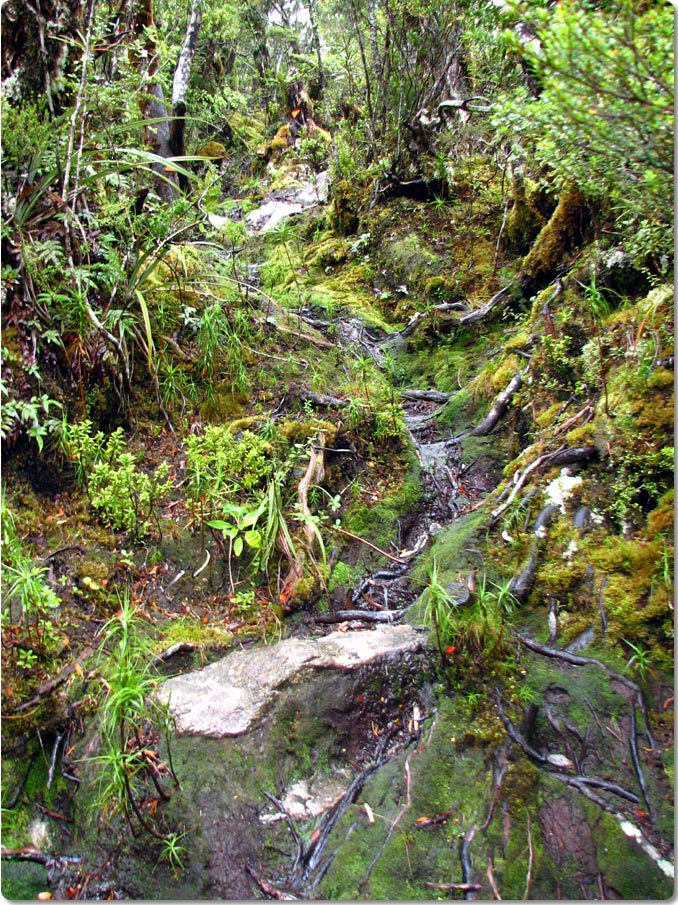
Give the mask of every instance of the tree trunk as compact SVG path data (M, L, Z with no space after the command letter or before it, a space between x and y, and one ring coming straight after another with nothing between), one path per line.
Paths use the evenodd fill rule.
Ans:
M196 48L202 20L202 0L193 0L190 18L185 37L184 42L174 74L172 97L172 120L170 126L169 143L172 155L176 157L183 157L185 153L185 125L186 107L185 98L188 88L192 62ZM185 191L188 187L185 175L179 173L179 185Z
M59 100L59 87L71 61L76 63L78 41L83 29L85 6L85 0L11 0L1 6L1 42L3 93L10 102L17 104L45 96L50 116L58 115L61 111Z
M308 0L308 7L309 19L311 30L311 42L317 57L318 74L317 87L317 98L321 99L323 95L326 83L323 65L322 61L321 46L317 21L318 19L318 10L316 0Z
M131 56L140 74L142 82L142 89L139 94L139 106L143 118L147 120L161 119L161 121L147 123L144 128L144 137L149 151L165 159L172 155L169 122L161 83L156 79L158 64L158 52L153 36L154 25L153 8L153 0L140 0L134 12L133 33L140 43L141 49L139 54L133 53ZM162 200L169 203L178 197L178 178L170 166L158 162L152 165L156 175L156 190Z

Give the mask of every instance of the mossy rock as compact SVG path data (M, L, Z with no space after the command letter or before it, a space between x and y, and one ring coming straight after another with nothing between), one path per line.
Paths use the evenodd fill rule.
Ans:
M350 235L356 232L360 223L359 216L364 204L364 189L353 181L349 179L342 179L334 184L332 194L333 194L332 211L334 224L341 235Z
M225 158L227 154L225 146L221 143L217 141L210 141L203 145L196 152L196 156L208 158L214 160L219 160Z

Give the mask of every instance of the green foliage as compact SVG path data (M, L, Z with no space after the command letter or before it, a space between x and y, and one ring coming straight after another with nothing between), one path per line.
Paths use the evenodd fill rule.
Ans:
M125 440L122 427L107 435L100 431L92 434L92 421L86 420L71 425L65 418L61 427L60 441L62 450L75 465L78 481L86 487L92 508L98 512L104 523L116 530L123 529L130 531L134 540L138 540L148 534L152 521L159 527L157 508L160 501L172 487L168 463L162 463L149 475L138 467L142 456L124 452Z
M91 505L100 515L104 522L115 530L124 529L130 531L134 540L138 540L148 534L153 521L159 529L157 510L159 502L174 486L169 476L169 463L163 462L149 475L139 468L138 464L142 457L122 452L113 463L100 462L94 465L88 484Z
M61 403L51 398L46 393L39 397L33 395L30 401L8 398L2 401L0 427L0 438L5 441L17 438L20 433L24 432L36 442L39 452L43 451L45 437L56 432L60 423L59 419L52 416L51 411L62 409ZM6 383L0 380L0 395L9 397L10 393Z
M187 486L187 494L195 506L199 506L206 518L218 517L225 503L229 503L233 495L243 500L263 489L274 469L273 450L270 443L248 430L243 431L240 437L236 438L226 425L207 425L203 434L190 436L185 439Z
M429 581L421 597L424 607L422 618L425 624L435 632L436 643L441 658L445 659L445 652L455 637L455 617L453 613L455 602L445 587L440 583L437 562L434 556L430 568Z
M105 693L100 708L100 734L103 751L94 759L100 769L99 782L100 786L99 805L107 815L117 812L124 813L130 825L136 819L144 830L165 843L165 847L181 855L176 846L180 838L176 833L161 830L152 816L144 814L141 804L152 789L159 796L158 803L170 799L162 779L170 774L179 786L171 765L170 744L171 723L166 705L159 703L152 693L158 681L151 668L152 659L151 648L135 608L125 595L118 612L105 624L99 656L101 663L100 669ZM161 760L156 748L161 730L168 750L169 766Z
M56 610L61 604L61 600L46 582L47 568L34 563L24 555L16 557L14 563L10 565L5 564L3 571L3 579L10 582L6 597L6 611L12 618L12 603L17 600L20 610L20 616L17 622L23 622L29 636L42 645L52 637L52 625L49 618L50 611Z
M539 39L521 46L512 31L508 43L530 62L540 87L539 97L529 96L526 89L498 105L494 119L498 134L512 142L533 147L538 161L549 168L561 188L574 180L586 197L609 205L629 251L642 261L651 254L658 265L661 254L670 254L669 236L672 213L673 131L673 20L668 8L659 4L640 7L632 0L617 0L599 7L577 0L551 8L531 0L513 5L514 14L531 27Z
M64 417L60 431L60 447L68 459L75 464L77 478L81 486L88 487L88 483L95 465L100 464L112 465L124 451L125 443L124 430L120 427L107 436L102 430L92 434L93 423L88 418L78 422L71 423Z

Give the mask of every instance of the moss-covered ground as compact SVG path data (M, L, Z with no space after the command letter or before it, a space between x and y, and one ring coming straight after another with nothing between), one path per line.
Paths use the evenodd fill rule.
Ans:
M119 424L145 475L167 462L172 488L157 504L141 537L114 525L91 500L55 436L40 458L32 439L23 436L4 458L3 545L6 565L28 556L60 601L55 610L12 589L3 618L3 808L16 790L37 742L84 734L103 692L96 660L77 657L99 643L98 632L128 595L148 630L153 657L179 642L189 650L182 668L199 665L237 644L300 630L337 589L349 593L359 578L385 565L384 557L349 534L389 551L426 504L421 470L403 419L401 388L434 388L452 394L436 418L439 429L461 437L463 468L482 477L483 490L437 533L411 568L410 583L417 593L428 585L434 563L442 587L472 576L496 589L519 573L536 548L535 572L522 604L511 603L454 628L422 740L374 774L333 832L338 853L315 894L325 898L417 899L447 896L424 884L461 882L459 841L474 823L478 829L471 848L474 879L489 898L493 881L504 898L606 896L664 898L670 890L659 869L618 828L619 820L541 768L515 743L487 826L506 729L496 710L497 694L535 748L567 756L576 771L609 778L629 788L638 802L604 796L608 805L638 824L663 858L670 857L673 687L673 305L670 285L637 273L628 279L606 268L599 246L573 230L583 200L565 193L550 217L526 218L535 242L521 246L515 210L506 243L498 243L500 179L479 162L460 171L444 205L398 198L371 206L368 184L335 185L333 203L264 240L257 236L235 262L189 242L175 248L146 297L157 345L157 369L136 382L130 406L120 407L109 379L89 387L85 412L106 434ZM210 424L232 424L235 438L251 435L266 443L280 492L278 509L293 544L301 544L309 522L319 535L291 601L279 599L291 557L282 526L275 530L267 563L255 570L256 545L234 557L226 533L206 524L204 510L221 474L200 485L187 469L187 440ZM197 827L202 803L232 787L228 827L251 827L255 797L279 785L254 751L239 761L213 756L194 777L190 742L180 741L174 757L193 778L168 806L178 831L196 839L196 864L174 878L162 859L149 881L124 874L126 844L146 855L146 836L127 841L122 821L108 830L124 889L200 898L206 852L220 850L225 878L230 849L218 846L218 821L208 830ZM31 845L37 818L50 827L46 846L57 852L71 844L68 825L40 809L72 815L75 783L58 776L47 791L45 743L20 795L3 819L3 844L14 849ZM575 669L521 650L514 628L563 649L591 629L594 645L583 651L639 685L653 741L639 746L651 807L647 807L630 758L631 702L605 672L592 666ZM325 478L302 515L296 494L318 436L325 437ZM521 368L526 376L490 437L467 437ZM293 751L284 781L331 754L288 735ZM6 895L37 891L45 872L15 865L8 874ZM251 485L233 484L217 506L227 499L251 510L265 497L253 469ZM460 324L464 312L479 307L506 284L512 289L507 304L472 325ZM378 364L366 351L406 327L415 315L420 323ZM547 835L560 819L588 826L582 846ZM84 834L97 835L101 817L93 800L74 809ZM6 366L19 371L21 354L10 326L3 328ZM70 421L81 419L83 399L72 387L61 394ZM534 545L534 521L550 502L558 506ZM570 265L563 291L554 297L553 280L563 259ZM563 449L585 451L560 466L547 458ZM238 799L246 791L250 810L239 812Z

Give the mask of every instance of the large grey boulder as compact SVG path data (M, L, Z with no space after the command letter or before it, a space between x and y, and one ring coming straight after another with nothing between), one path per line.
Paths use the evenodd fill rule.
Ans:
M407 654L424 651L427 646L427 634L409 626L385 624L368 631L335 631L323 637L308 639L288 639L270 646L232 652L220 660L200 670L170 678L160 687L159 696L168 703L178 732L214 737L237 736L250 730L268 711L283 689L310 678L309 672L318 671L354 672L375 665L384 666L402 661Z

